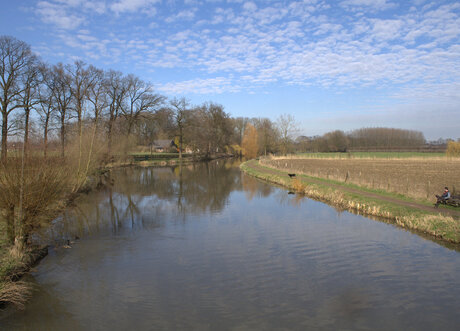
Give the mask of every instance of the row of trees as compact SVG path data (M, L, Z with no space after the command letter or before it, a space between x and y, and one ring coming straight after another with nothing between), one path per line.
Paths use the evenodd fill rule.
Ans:
M111 70L102 70L78 60L70 64L46 64L32 52L28 44L9 36L0 36L0 111L2 116L0 178L0 209L2 220L6 222L8 242L17 244L18 248L23 247L31 232L41 225L40 220L47 220L58 208L63 198L81 189L90 173L99 167L101 163L116 156L125 154L139 145L148 146L158 139L176 139L180 158L185 148L205 158L214 153L225 152L246 154L250 156L278 152L288 153L292 145L295 122L291 116L282 115L276 123L266 119L232 118L221 105L211 102L193 106L186 98L168 99L155 91L151 84L134 75Z
M29 45L12 37L2 36L0 40L0 74L2 127L1 158L5 161L8 151L8 139L17 134L23 137L25 154L29 152L32 137L33 146L41 145L45 157L49 152L49 146L59 145L60 155L64 158L67 145L78 140L80 146L84 135L106 139L106 154L112 154L115 140L119 147L121 141L139 145L147 145L156 139L166 139L177 137L179 144L179 153L183 152L185 145L197 153L208 155L215 152L241 149L242 140L247 123L254 126L259 134L260 152L266 153L280 151L287 153L295 130L295 121L290 115L282 115L276 123L266 119L231 118L221 105L210 102L197 106L192 105L184 98L175 98L169 101L163 96L155 92L152 85L131 74L127 75L113 70L105 71L79 61L65 65L61 63L50 65L43 63L31 50Z
M379 150L390 150L396 148L402 148L411 149L423 146L426 142L422 132L410 130L390 128L361 128L348 133L338 130L326 133L322 136L310 137L304 137L302 136L297 138L297 150L316 152L345 152L350 149L357 150L357 149L370 150L374 149Z

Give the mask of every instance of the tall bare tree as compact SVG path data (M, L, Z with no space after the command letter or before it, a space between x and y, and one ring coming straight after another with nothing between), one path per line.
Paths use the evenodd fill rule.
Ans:
M54 99L56 110L56 115L60 125L60 135L61 155L63 158L65 154L66 134L66 127L73 98L73 91L71 87L71 77L66 71L62 63L57 63L59 64L52 66L50 79L47 83L51 89Z
M73 97L73 107L72 109L77 119L77 128L79 139L82 135L82 124L86 109L85 104L88 98L88 93L94 84L96 78L94 74L95 71L90 68L87 64L82 61L75 61L73 65L67 65L66 70L70 76L71 80L71 86Z
M28 156L29 148L29 137L30 117L31 111L37 107L40 102L39 93L39 87L41 83L41 77L40 64L37 57L33 55L31 55L28 65L22 76L21 82L22 88L22 92L19 97L20 103L24 111L24 142L23 140L24 148L24 154Z
M230 144L230 140L233 129L231 125L230 116L224 110L222 105L210 102L205 105L206 107L207 118L208 120L207 126L209 134L209 144L211 152L223 152L228 145Z
M48 144L48 138L50 127L55 109L56 109L54 102L54 97L53 93L55 86L54 87L55 82L52 78L53 76L50 68L46 65L42 64L40 67L41 76L42 78L42 84L39 84L38 89L39 107L37 107L37 112L39 115L43 128L43 141L44 157L47 158Z
M112 151L112 138L114 125L121 111L122 107L127 91L127 79L123 78L122 74L123 73L111 70L106 73L105 84L106 88L106 92L108 96L108 116L107 126L108 154L110 155Z
M17 108L22 107L20 96L24 89L22 82L23 75L27 71L33 57L30 46L24 42L10 36L0 36L0 109L2 116L2 125L1 158L3 163L6 159L7 155L8 123L8 118L12 111Z
M127 86L126 101L121 109L122 115L125 119L127 124L127 135L129 136L132 132L135 122L141 117L143 113L155 111L164 102L164 97L158 94L153 94L153 86L143 81L136 76L131 74L127 76Z
M106 88L104 82L104 73L103 71L92 66L88 66L88 75L91 79L91 83L87 87L86 95L87 101L92 105L93 115L93 119L92 130L87 154L85 154L86 162L86 166L80 168L80 161L82 156L81 143L81 136L80 139L80 152L79 167L77 173L77 184L76 188L85 182L89 172L90 164L93 164L94 145L101 115L107 106L107 99Z
M276 149L276 145L278 133L277 129L274 124L270 119L266 118L259 118L254 120L254 124L258 132L259 149L262 154L266 155L270 152L274 152Z
M179 142L179 159L182 160L182 156L184 139L184 127L186 123L186 118L187 112L191 104L184 98L179 99L175 98L170 101L171 108L177 129L177 133Z
M104 73L103 71L92 66L89 67L90 75L93 79L93 83L89 86L87 95L88 101L92 106L94 127L97 130L100 118L108 105L107 89L105 84Z
M277 121L277 125L279 132L280 136L280 140L281 150L284 155L286 155L289 149L289 147L292 141L294 136L298 132L298 127L294 117L289 114L283 114L278 117Z

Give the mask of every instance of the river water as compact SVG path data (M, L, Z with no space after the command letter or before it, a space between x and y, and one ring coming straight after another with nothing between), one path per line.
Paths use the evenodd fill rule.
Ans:
M171 168L126 168L113 171L114 185L106 190L84 196L56 222L47 235L57 244L29 276L35 287L34 296L24 311L7 310L0 319L0 329L11 330L303 330L311 329L374 330L455 330L460 324L460 254L457 248L444 246L389 224L335 209L325 204L290 194L286 190L263 183L241 173L235 161L218 162ZM67 238L71 240L71 248L61 247Z

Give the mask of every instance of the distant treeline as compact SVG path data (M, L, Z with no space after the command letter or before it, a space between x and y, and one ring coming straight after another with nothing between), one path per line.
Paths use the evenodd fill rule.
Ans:
M424 149L426 142L425 138L422 132L418 131L392 128L360 128L352 131L348 133L338 130L326 133L322 136L308 137L302 136L297 139L298 149L307 152L345 152L353 150L358 151L412 151Z

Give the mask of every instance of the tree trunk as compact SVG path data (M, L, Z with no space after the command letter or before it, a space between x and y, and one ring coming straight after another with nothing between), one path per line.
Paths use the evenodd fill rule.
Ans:
M180 125L179 130L179 159L181 163L182 160L182 152L183 136L182 128Z
M5 163L7 158L7 144L8 118L8 114L6 113L6 109L4 109L2 113L3 117L2 115L3 122L2 120L2 132L1 151L1 159L3 163Z
M47 157L47 153L48 137L48 131L49 119L49 115L47 115L45 120L44 131L44 155L45 159Z
M63 159L65 155L65 119L63 116L61 119L61 130L60 134L61 142L61 155Z
M112 144L112 135L113 121L113 115L111 114L109 119L108 126L108 149L107 153L110 157L111 154Z
M25 157L27 157L29 152L29 122L30 112L30 108L26 107L28 108L25 108L25 122L24 141L24 145L23 150L24 148L24 153Z

